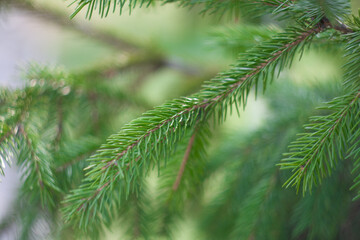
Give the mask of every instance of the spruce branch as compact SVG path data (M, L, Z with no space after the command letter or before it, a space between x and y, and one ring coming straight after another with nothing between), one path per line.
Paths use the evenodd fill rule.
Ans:
M356 119L357 115L360 95L360 88L358 72L360 69L358 62L360 49L359 45L360 41L360 32L354 32L346 35L347 40L345 58L347 61L344 67L344 86L348 93L334 99L325 105L324 109L331 112L324 116L316 116L311 119L311 123L304 126L308 131L300 135L300 137L289 146L290 151L285 156L280 166L284 169L292 169L293 175L285 182L284 186L296 186L298 191L301 186L304 194L307 190L311 191L313 185L320 183L324 177L330 175L338 160L343 160L346 156L346 151L350 144L353 131L357 130Z
M186 98L182 98L171 101L146 113L126 126L117 134L112 135L96 154L91 157L87 169L86 178L80 188L72 191L65 200L64 214L67 221L75 221L81 228L86 228L89 220L99 221L98 215L109 207L115 207L112 200L116 196L110 192L117 191L116 202L120 201L120 196L138 191L138 187L135 183L142 178L142 174L147 173L152 166L158 166L159 172L161 167L160 162L161 157L167 159L188 129L193 129L196 122L212 118L222 123L227 114L227 106L235 105L237 109L241 105L245 106L247 97L252 87L255 86L256 91L259 84L263 85L264 90L269 82L274 78L276 72L281 71L284 67L289 66L297 50L302 50L316 34L324 30L321 26L317 25L309 29L294 28L276 36L272 40L261 45L244 55L232 69L205 83L202 90L198 93Z
M55 197L55 193L60 191L55 181L55 180L51 165L51 161L43 146L34 146L35 144L31 138L26 131L23 125L18 125L19 133L24 140L25 148L21 150L18 159L18 163L21 165L25 172L25 187L24 192L33 195L32 199L36 198L37 195L40 195L40 199L43 206L53 207L54 203L53 198ZM20 140L20 145L22 142ZM26 189L29 187L31 189Z
M130 13L134 8L138 6L140 7L144 6L149 7L153 2L153 0L140 0L142 1L130 0L119 1L113 0L102 0L98 1L94 0L75 0L74 3L77 2L77 6L74 12L71 16L72 18L76 16L83 8L87 7L86 17L91 19L94 11L98 10L99 15L102 17L106 17L110 11L115 12L118 7L119 9L119 13L122 14L123 8L127 6ZM232 9L235 9L235 13L243 5L250 4L253 2L234 0L215 1L211 0L209 1L191 0L193 1L185 0L162 0L163 4L170 3L179 3L180 6L189 7L200 4L204 5L202 13L206 13L208 12L212 13L219 12L223 13ZM263 0L261 1L256 1L255 3L261 6L269 7L273 8L286 8L290 5L293 0Z
M359 110L355 107L358 103L360 93L358 92L354 95L352 94L337 98L328 103L328 108L334 112L326 116L313 117L311 124L304 126L310 131L304 134L290 145L290 151L283 160L284 162L280 164L283 169L293 169L293 174L284 184L284 186L296 186L298 191L302 183L303 194L308 190L311 191L313 185L320 183L322 178L331 173L336 164L336 159L344 159L347 145L351 135L350 130L352 127L354 115ZM336 146L335 144L340 141L342 145Z
M312 115L315 107L321 102L338 94L338 87L334 88L329 82L323 83L315 88L302 85L295 85L289 81L283 82L278 81L267 93L266 97L271 115L263 126L255 132L246 135L241 132L234 133L232 137L222 143L209 160L204 172L205 181L211 180L219 173L225 172L225 176L219 185L221 190L205 207L201 225L206 238L221 239L248 239L252 237L256 239L282 239L277 233L286 226L289 221L290 208L295 204L298 197L291 191L285 191L281 186L284 177L275 165L296 133L301 130L302 123L307 121L308 116ZM274 236L268 233L275 232ZM284 239L288 239L287 234ZM273 220L276 215L276 221Z
M39 168L39 164L38 164L40 160L36 154L35 153L30 140L22 125L18 125L20 134L24 137L27 147L30 151L30 156L33 162L34 162L35 170L37 177L38 184L42 190L44 187L44 183L42 179L42 175Z
M10 128L9 130L6 124L2 124L2 132L0 142L0 174L4 176L5 175L4 170L6 166L5 164L6 164L11 167L12 158L14 155L15 149L14 131Z

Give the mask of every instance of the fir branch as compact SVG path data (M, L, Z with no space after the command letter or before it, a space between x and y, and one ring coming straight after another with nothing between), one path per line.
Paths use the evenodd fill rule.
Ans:
M251 1L249 0L248 3L249 4L253 4L260 5L258 6L264 5L277 9L285 9L293 6L296 1L297 0L267 0Z
M4 133L2 135L0 141L0 174L4 176L5 175L4 170L6 166L5 164L8 164L6 165L11 166L11 165L12 158L14 154L14 150L15 140L13 139L14 131L13 133L12 129L9 129Z
M40 199L43 206L54 207L54 201L55 193L61 190L58 188L50 165L51 161L45 149L38 149L41 147L34 148L34 144L30 137L26 131L23 125L19 125L19 132L22 136L25 142L25 150L21 150L19 155L18 162L23 168L26 174L24 186L25 186L24 192L34 196L30 198L34 199L36 195L40 195Z
M115 12L117 7L119 8L119 12L121 15L123 8L127 5L131 14L131 10L138 6L141 7L144 5L149 6L153 3L153 0L140 0L142 1L130 0L119 1L113 0L102 0L98 1L94 0L75 0L74 3L77 2L77 6L74 12L71 16L72 18L84 8L87 7L86 17L90 19L92 16L94 11L98 10L99 15L102 17L106 17L110 11ZM200 4L204 5L202 13L210 12L212 14L216 12L221 12L222 15L227 11L231 10L238 11L242 5L246 5L247 1L231 0L218 1L208 0L204 1L196 0L162 0L163 4L170 3L178 2L180 6L189 7ZM261 0L261 1L254 2L258 5L274 8L288 8L290 4L294 0Z
M305 32L298 36L295 40L284 45L282 49L276 52L271 54L270 58L267 59L256 66L254 68L250 69L249 73L239 79L224 91L212 98L208 98L203 100L201 104L195 104L190 107L184 109L167 119L163 121L146 132L141 138L136 140L130 145L120 153L119 153L115 159L109 162L105 167L105 169L114 164L116 164L119 159L138 144L139 142L148 137L154 132L155 132L170 122L179 118L186 114L194 111L200 109L205 109L209 106L215 105L223 100L232 93L247 80L251 79L254 76L264 69L270 64L274 62L283 54L287 51L290 51L293 47L297 46L306 39L312 35L323 30L317 27L306 32ZM203 92L207 92L209 90L205 88L208 86L206 84ZM211 86L208 82L209 89ZM189 100L193 100L190 97Z
M288 81L284 82L279 81L266 93L270 116L264 125L254 133L250 133L248 136L242 133L235 133L217 149L205 168L204 181L209 181L220 173L225 175L224 180L219 183L219 179L215 183L220 187L220 191L215 198L211 200L209 205L205 204L202 227L207 239L231 239L231 232L234 239L289 239L288 235L282 235L284 227L289 230L292 226L289 219L296 195L289 191L285 191L281 186L283 176L278 170L275 165L281 157L282 152L286 150L290 140L294 138L294 134L301 130L301 124L307 120L308 116L313 114L315 105L338 94L338 84L335 88L327 82L315 87L307 87L296 85ZM211 181L210 190L214 191Z
M295 186L299 190L301 185L304 194L307 190L311 191L313 185L320 183L324 177L331 174L333 168L335 168L337 160L341 160L345 158L347 149L352 135L352 131L356 130L356 125L355 116L357 115L360 96L360 88L358 72L360 68L357 60L360 59L360 52L359 41L360 32L356 32L346 35L347 41L345 59L348 60L344 67L344 84L348 92L342 96L335 98L324 107L331 113L324 116L319 116L311 118L311 123L305 126L308 132L301 134L299 138L290 145L290 152L285 155L286 157L280 165L284 169L292 169L293 175L285 182L284 186Z
M245 52L252 47L265 41L270 39L274 34L279 33L279 29L277 27L273 26L260 27L255 25L239 25L237 24L232 26L217 28L211 32L211 40L210 44L216 47L220 47L226 50L230 53L235 56L240 52Z
M20 134L24 137L25 141L25 142L27 146L30 151L30 154L35 166L36 176L37 174L38 178L37 180L40 187L42 189L44 188L44 184L42 179L42 175L39 169L39 165L38 163L40 160L36 155L32 147L32 144L29 138L22 125L18 125Z
M98 221L97 216L112 204L114 195L110 191L119 190L117 201L122 194L128 195L130 191L138 191L138 187L133 183L142 178L142 174L148 172L149 168L157 165L160 171L160 158L167 158L188 129L192 129L197 121L201 121L211 117L215 120L221 122L225 119L227 111L227 105L231 106L233 104L238 108L241 104L245 106L247 97L253 85L257 90L258 84L262 84L264 89L270 81L274 78L275 72L280 71L290 64L297 50L302 48L318 33L325 29L318 25L310 29L289 29L287 33L277 35L270 41L255 48L242 57L232 69L205 83L202 90L190 97L177 99L169 102L146 113L123 128L121 132L110 137L97 153L90 158L85 180L79 189L74 190L64 201L65 205L64 212L67 221L74 220L82 227L86 227L89 220Z
M294 173L284 184L284 186L295 186L298 190L302 182L302 189L304 193L308 190L311 191L313 184L319 183L324 176L331 174L331 169L335 167L336 159L344 159L345 150L349 137L349 130L351 127L351 120L358 109L354 107L360 96L358 92L355 96L347 95L336 99L328 104L328 108L332 110L332 114L325 116L315 117L312 119L313 123L305 126L310 130L290 145L290 153L286 154L287 157L283 159L283 163L280 164L283 169L293 169ZM339 146L333 145L339 140L342 144Z

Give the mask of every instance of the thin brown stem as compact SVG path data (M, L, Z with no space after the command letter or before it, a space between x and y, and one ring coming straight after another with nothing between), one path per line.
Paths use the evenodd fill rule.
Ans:
M174 192L175 191L178 189L178 188L180 184L183 174L185 170L186 165L188 161L192 148L196 135L196 131L191 137L190 139L184 155L179 171L175 181L172 188Z

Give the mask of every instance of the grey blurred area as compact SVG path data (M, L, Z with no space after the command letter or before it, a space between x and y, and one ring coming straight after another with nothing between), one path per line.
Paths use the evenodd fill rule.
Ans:
M57 54L57 48L55 47L58 43L59 29L42 21L35 16L19 9L7 8L0 11L0 87L20 88L23 84L22 77L23 72L29 64L35 63L37 64L52 65L56 62ZM19 171L16 165L16 161L14 158L12 166L6 166L5 171L5 177L0 175L0 222L11 215L12 206L16 198L18 188L21 180ZM16 230L18 226L15 224L5 232L0 233L0 240L10 240L17 239Z
M0 13L0 84L3 86L18 87L21 83L21 70L25 68L29 63L36 62L36 63L50 65L56 62L57 49L54 47L57 43L57 36L59 33L59 29L49 24L42 21L37 17L26 12L15 9L3 9Z

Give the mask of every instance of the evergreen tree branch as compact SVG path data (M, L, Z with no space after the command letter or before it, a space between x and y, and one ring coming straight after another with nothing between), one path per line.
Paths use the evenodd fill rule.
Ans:
M56 184L53 172L50 165L51 161L45 149L40 149L40 145L34 148L34 143L25 130L23 125L19 125L19 132L24 139L25 143L25 149L21 149L18 161L22 166L25 171L26 175L24 184L25 186L24 192L34 196L30 198L34 198L38 195L40 195L40 199L44 207L45 206L51 207L55 205L53 199L55 197L55 193L60 191Z
M232 69L205 83L203 89L198 93L186 98L182 98L171 101L146 113L123 128L121 132L110 137L97 153L90 158L85 180L79 189L74 190L65 200L64 214L67 221L74 221L82 228L86 227L89 221L100 221L97 215L109 207L113 207L114 190L118 192L116 203L122 194L126 196L132 191L138 191L138 187L134 183L142 178L142 174L148 172L149 168L157 165L160 171L160 158L167 158L188 129L193 129L196 122L207 119L211 116L219 122L223 121L227 114L227 106L235 105L237 109L241 104L245 107L247 96L254 85L256 90L258 85L262 83L264 90L269 82L273 79L276 72L291 64L292 59L299 48L301 51L308 42L318 33L325 29L318 25L308 29L290 29L285 33L277 35L270 41L255 48L242 57Z
M8 164L6 165L11 166L12 159L14 151L14 141L13 137L14 133L12 130L13 129L9 129L4 133L2 135L0 141L0 163L1 161L0 168L0 174L4 176L5 175L4 170L6 166L5 164Z
M252 239L289 239L287 232L281 230L293 227L289 221L291 209L296 202L295 195L290 191L286 191L281 187L283 176L274 165L279 161L289 142L301 128L302 123L307 121L308 117L314 114L314 107L321 102L338 94L338 84L336 88L327 82L312 88L292 84L288 81L275 83L266 95L271 116L261 128L247 136L245 134L237 133L222 144L218 150L214 151L215 155L210 157L204 173L205 181L211 180L219 173L225 175L224 180L215 182L220 186L220 191L215 198L205 205L202 227L207 239Z
M290 145L290 151L283 160L283 163L280 164L283 169L292 169L293 175L286 181L285 186L295 186L299 190L301 185L304 194L307 190L311 191L313 185L319 184L325 176L330 175L338 159L344 159L348 148L353 131L357 129L355 119L358 112L358 108L360 96L360 87L358 74L356 73L360 68L357 60L360 59L360 54L359 40L360 32L356 32L346 35L347 41L345 58L347 62L344 67L344 83L347 93L340 97L335 98L324 107L331 113L324 116L318 116L311 119L311 123L304 127L309 130Z
M77 6L75 11L70 17L75 17L83 8L87 7L86 17L90 19L92 16L94 11L98 10L99 15L102 17L106 17L110 11L115 12L117 7L119 8L119 13L121 14L124 7L128 6L130 14L133 9L138 6L141 7L144 5L149 6L155 1L151 0L140 0L142 1L130 0L119 1L113 0L102 0L98 1L92 0L75 0L74 3L77 2ZM235 0L231 0L217 1L211 0L201 1L197 0L193 1L185 0L163 0L163 4L170 3L178 3L182 6L191 7L198 4L203 4L204 6L202 12L204 13L208 12L213 13L218 12L222 12L222 14L227 11L234 9L237 11L242 5L246 5L249 1ZM262 1L250 2L251 3L256 3L257 5L274 8L287 8L293 0L260 0Z
M289 157L283 159L284 162L280 164L283 169L293 169L294 173L284 185L287 186L295 186L298 190L302 182L302 189L304 193L308 190L311 191L313 184L319 183L324 176L331 174L331 169L335 167L335 163L336 159L344 159L345 149L348 142L350 131L352 124L352 120L358 109L354 107L359 103L360 91L353 95L346 95L333 101L328 104L328 108L332 110L332 114L325 116L315 117L312 119L313 123L305 126L310 130L289 146L291 153L285 154ZM339 147L334 144L339 141L342 143Z
M34 162L35 170L37 177L38 184L42 190L44 187L44 183L42 179L42 175L40 171L38 162L40 161L40 160L36 155L32 147L32 144L29 138L22 125L18 125L20 134L24 137L27 147L30 151L30 156Z

